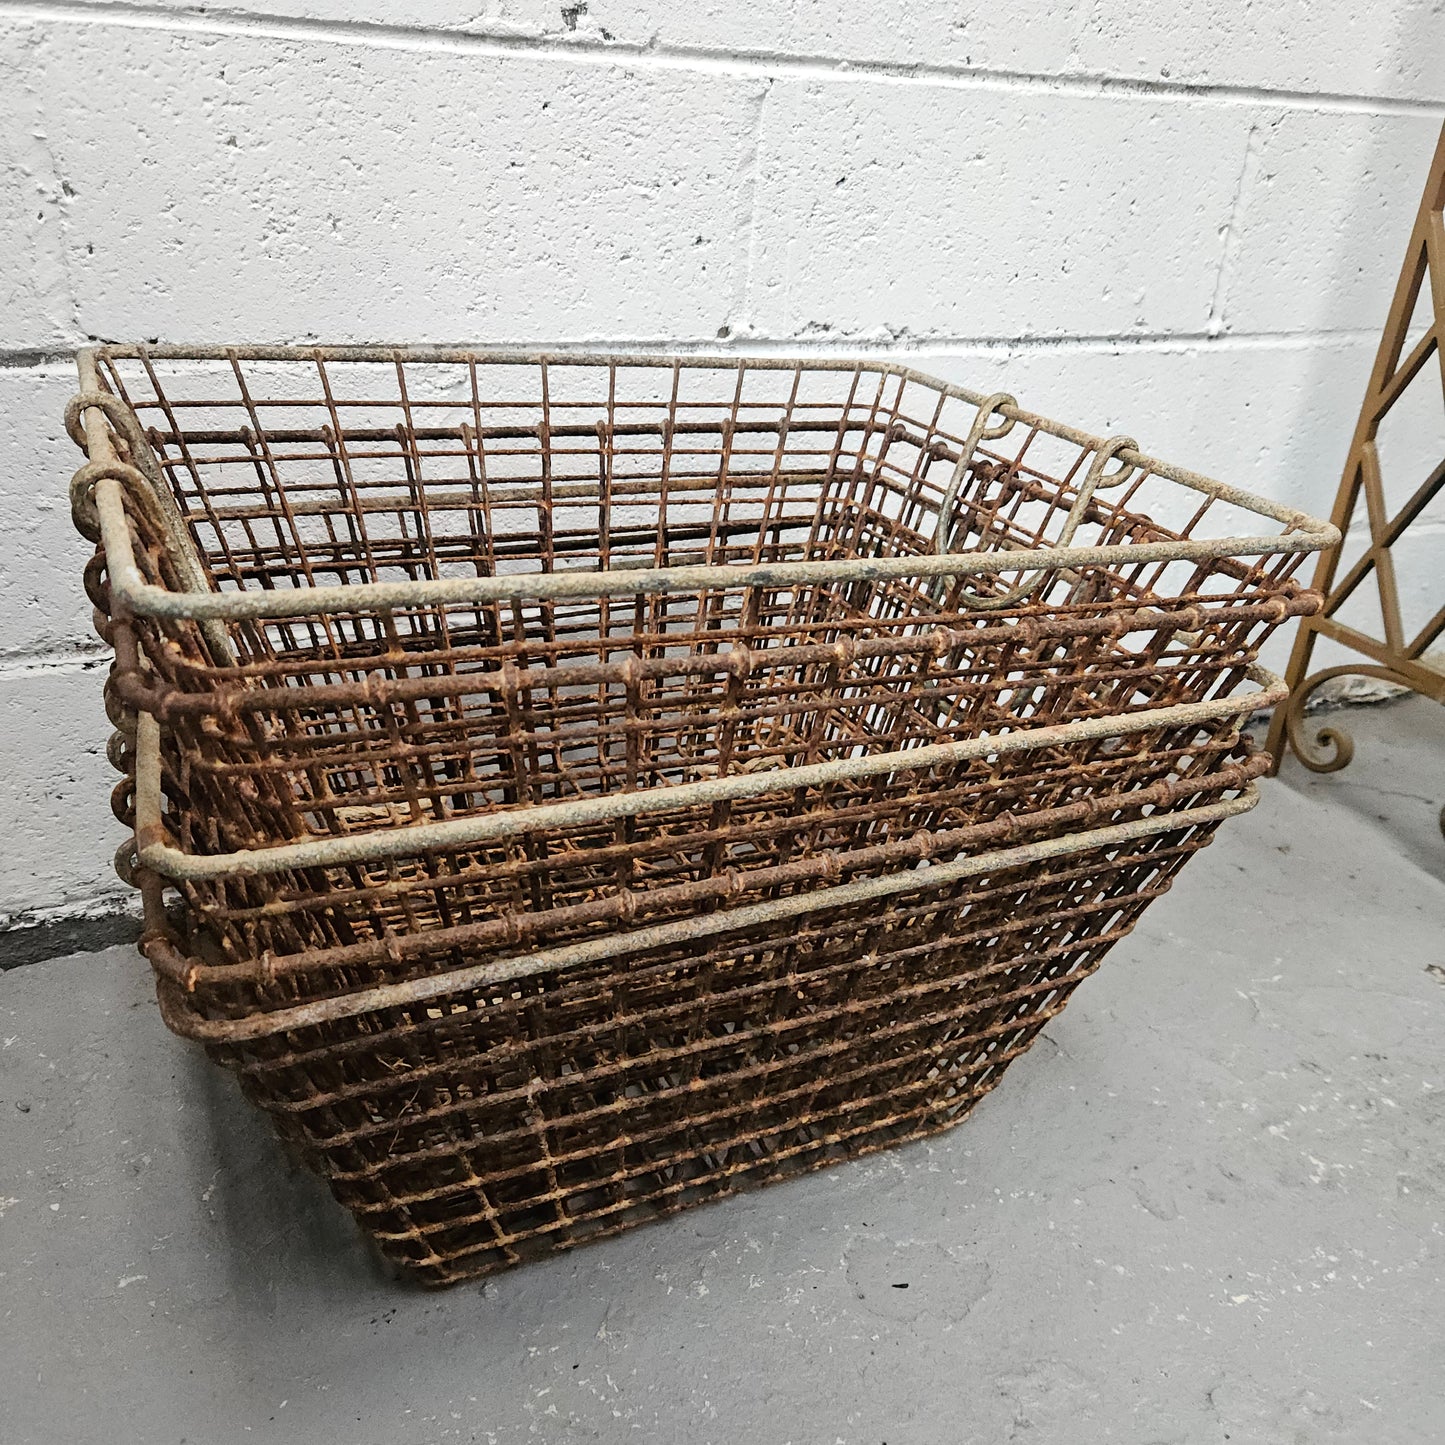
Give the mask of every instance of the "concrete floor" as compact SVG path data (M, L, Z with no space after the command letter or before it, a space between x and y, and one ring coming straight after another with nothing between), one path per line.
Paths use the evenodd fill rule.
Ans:
M543 1441L788 1442L1215 1445L1219 1442L1435 1442L1445 1439L1445 849L1435 819L1445 795L1445 710L1414 700L1349 716L1360 750L1347 773L1316 780L1293 765L1254 814L1227 827L971 1120L950 1135L732 1201L480 1284L424 1294L382 1277L327 1194L291 1166L224 1076L161 1027L142 963L125 947L32 965L0 976L0 1440L7 1442L355 1442L360 1445Z

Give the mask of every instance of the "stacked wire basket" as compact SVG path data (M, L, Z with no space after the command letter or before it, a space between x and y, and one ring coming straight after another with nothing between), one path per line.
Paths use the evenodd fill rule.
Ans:
M84 353L68 426L88 457L71 490L76 525L98 545L85 582L116 658L107 686L118 815L135 833L117 863L144 895L146 952L169 1027L207 1044L392 1261L431 1284L473 1276L959 1121L1225 819L1250 808L1262 764L1240 723L1283 693L1255 656L1276 626L1319 605L1293 574L1334 532L1302 514L1142 455L1130 438L1100 439L898 366L357 348L172 350L107 346Z

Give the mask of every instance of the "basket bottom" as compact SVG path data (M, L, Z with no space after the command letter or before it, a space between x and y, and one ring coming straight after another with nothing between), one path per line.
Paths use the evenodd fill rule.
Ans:
M687 1161L668 1172L674 1176L659 1189L641 1181L634 1187L635 1201L608 1205L588 1219L586 1193L573 1197L579 1212L566 1228L549 1234L532 1234L484 1246L478 1253L444 1264L421 1263L394 1242L367 1235L383 1257L406 1277L428 1287L441 1287L487 1276L670 1217L691 1208L834 1166L944 1131L963 1121L978 1099L974 1097L963 1103L944 1098L923 1107L911 1117L859 1125L855 1132L841 1134L818 1129L797 1132L817 1134L816 1138L799 1138L782 1151L767 1154L751 1165L742 1164L720 1171L701 1159Z
M1027 1050L1053 1010L999 1057L984 1079L967 1088L931 1069L928 1077L882 1095L874 1088L842 1104L832 1116L799 1123L795 1117L778 1117L772 1128L760 1113L740 1112L733 1142L719 1141L712 1150L598 1182L557 1188L549 1196L499 1209L494 1185L439 1191L424 1219L409 1219L416 1209L379 1210L358 1200L355 1188L333 1178L327 1182L380 1256L402 1276L424 1286L440 1287L487 1276L647 1224L713 1201L840 1164L946 1130L962 1122L978 1101L998 1083L1008 1062ZM296 1136L291 1118L267 1109L285 1144L319 1175L331 1173L326 1162ZM438 1215L455 1218L444 1241L436 1238ZM773 1107L780 1116L788 1109L786 1099Z
M1207 824L1149 838L1129 848L1085 853L903 897L885 911L860 905L753 935L666 949L593 969L537 977L490 992L448 995L419 1009L380 1012L213 1049L394 1266L432 1286L475 1278L627 1229L714 1199L852 1158L957 1124L1021 1054L1214 829Z

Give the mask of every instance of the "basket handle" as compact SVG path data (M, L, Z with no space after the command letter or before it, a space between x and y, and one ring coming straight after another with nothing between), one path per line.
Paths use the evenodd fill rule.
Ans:
M939 555L946 555L957 496L974 453L981 441L999 439L1011 432L1016 418L1003 412L1004 406L1017 409L1016 397L1006 392L998 392L987 397L979 406L970 430L963 443L958 459L940 502L935 533L935 552ZM991 424L995 413L1004 419L999 423Z
M81 391L70 399L65 409L65 426L70 438L89 460L75 473L70 485L71 515L77 530L90 541L101 542L101 527L94 496L96 483L106 477L119 483L156 525L186 593L205 594L213 591L186 521L165 478L136 413L119 395L102 389L93 354L87 350L80 355ZM198 624L218 664L233 665L237 659L223 623L207 618ZM124 442L128 460L118 456L111 432Z
M1069 548L1096 489L1117 487L1131 478L1138 466L1121 458L1124 451L1138 452L1138 442L1132 437L1118 434L1098 444L1092 462L1070 508L1059 536L1047 545L1047 550ZM1006 418L1003 424L989 427L989 419L1005 405L1017 407L1013 397L1000 392L982 402L940 505L934 548L939 555L947 553L955 503L966 469L980 440L1000 438L1012 428L1014 418ZM1042 584L1046 573L1040 569L1031 578L1000 595L980 594L962 586L959 593L959 608L990 611L1012 607L1030 597ZM1119 463L1113 472L1105 469L1117 458Z
M585 798L341 836L329 836L263 848L202 855L189 853L172 844L163 820L159 722L150 712L139 712L136 745L135 843L138 865L166 879L196 881L236 875L255 876L302 868L332 866L407 856L440 848L468 846L536 831L601 823L693 806L701 806L873 776L1167 728L1195 727L1277 704L1289 694L1281 678L1253 664L1245 676L1261 690L1242 695L1140 710L870 755Z

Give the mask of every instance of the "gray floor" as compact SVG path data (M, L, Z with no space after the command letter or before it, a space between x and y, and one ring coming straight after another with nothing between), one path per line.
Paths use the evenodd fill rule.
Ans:
M15 969L0 979L0 1441L27 1442L576 1442L994 1442L1213 1445L1219 1442L1434 1442L1445 1439L1445 947L1445 849L1434 817L1445 797L1445 710L1414 701L1350 716L1360 753L1349 772L1317 780L1292 767L1255 813L1224 830L975 1116L952 1135L704 1210L480 1285L427 1295L382 1278L327 1195L289 1165L224 1077L161 1028L141 962L124 948Z

